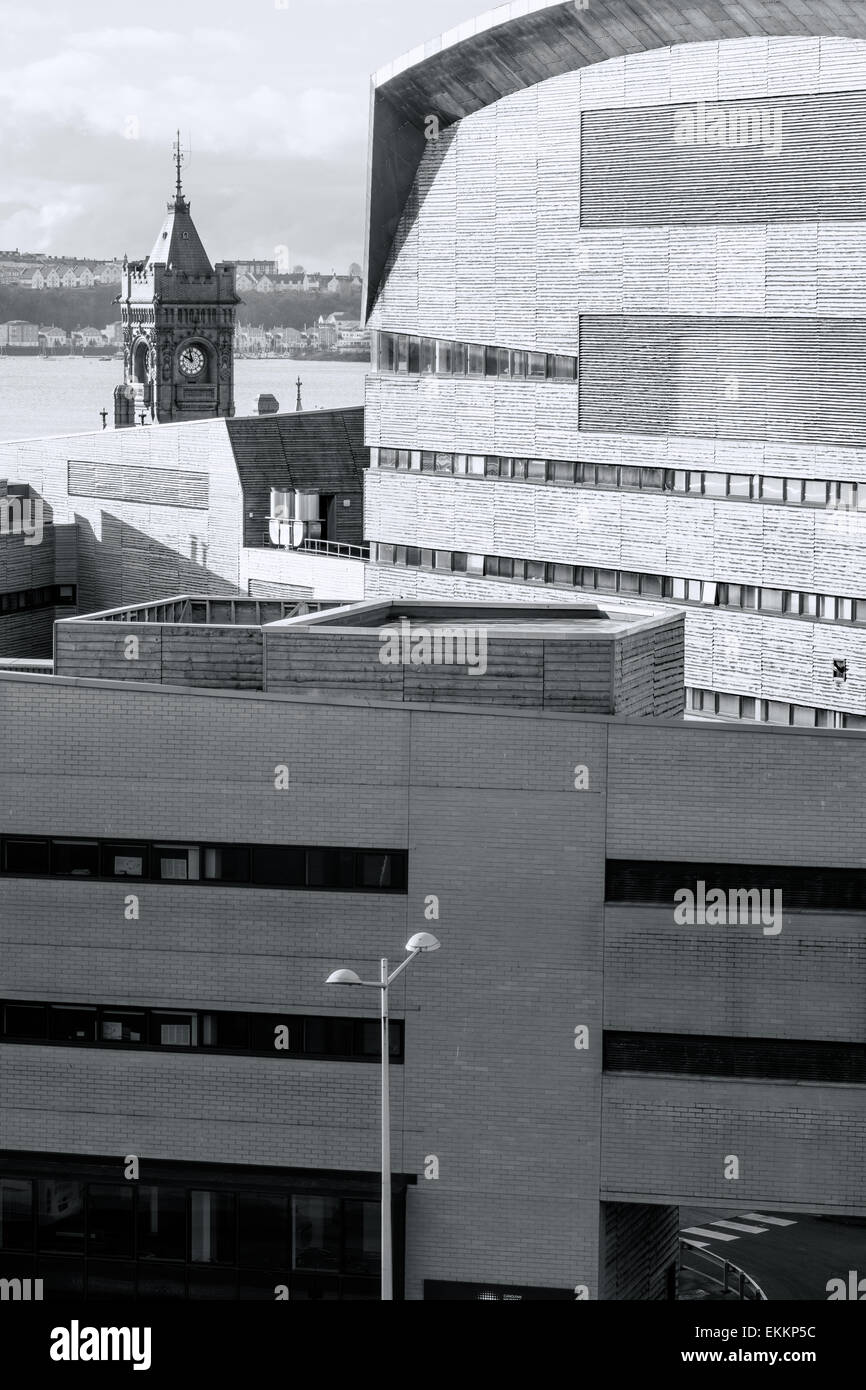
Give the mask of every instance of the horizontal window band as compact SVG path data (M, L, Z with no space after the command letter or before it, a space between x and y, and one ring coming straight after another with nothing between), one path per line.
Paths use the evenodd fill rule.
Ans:
M373 1062L381 1060L381 1023L377 1017L351 1017L181 1009L164 1007L14 1000L0 1000L0 1044L67 1047L156 1052L178 1052L284 1058L290 1060ZM389 1057L396 1062L403 1062L403 1020L389 1020Z
M407 889L407 850L352 847L228 844L209 842L176 842L33 835L0 836L0 876L153 883L321 891L405 893Z
M756 890L770 893L781 892L783 910L826 912L866 912L866 868L810 867L799 865L764 865L709 862L607 859L605 875L605 902L609 904L639 904L668 907L673 914L676 893L686 889L696 894L699 882L705 885L705 895L713 889L738 893Z
M866 1043L830 1042L613 1031L605 1031L603 1037L603 1071L608 1072L633 1072L743 1079L824 1082L830 1084L866 1084Z

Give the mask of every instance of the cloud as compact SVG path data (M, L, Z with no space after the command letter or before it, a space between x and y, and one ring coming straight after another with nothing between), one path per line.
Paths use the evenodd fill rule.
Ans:
M190 134L194 149L217 153L242 153L254 160L290 155L307 159L323 158L355 143L361 149L367 112L360 115L354 93L325 86L277 86L262 80L246 90L237 80L238 39L225 30L201 31L199 41L191 46L189 37L163 30L141 28L74 35L66 51L35 59L14 71L0 72L0 135L32 143L53 132L61 140L76 130L128 139L131 129L141 141L170 149L176 125ZM129 76L128 54L183 51L189 54L182 73L162 63L145 63L140 81Z

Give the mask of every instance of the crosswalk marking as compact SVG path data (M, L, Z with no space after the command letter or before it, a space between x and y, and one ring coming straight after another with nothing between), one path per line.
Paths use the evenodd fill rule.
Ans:
M786 1227L797 1223L793 1221L772 1216L767 1216L756 1213L746 1213L743 1218L745 1220L752 1220L759 1221L766 1224Z
M753 1211L742 1216L737 1215L734 1219L716 1219L703 1226L683 1228L680 1233L685 1236L699 1236L711 1241L734 1241L744 1234L766 1234L768 1226L787 1227L796 1224L794 1220L762 1215ZM701 1248L708 1248L703 1243L693 1240L692 1244ZM761 1224L747 1224L752 1222Z
M740 1233L755 1234L761 1234L766 1233L766 1227L746 1224L737 1221L721 1220L714 1221L712 1226L721 1226L728 1230L732 1230Z
M717 1231L699 1227L692 1227L684 1229L683 1234L701 1236L711 1239L726 1241L734 1241L738 1238L734 1235L730 1235Z

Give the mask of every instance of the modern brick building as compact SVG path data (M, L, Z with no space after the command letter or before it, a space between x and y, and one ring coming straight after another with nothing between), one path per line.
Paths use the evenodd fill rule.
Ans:
M28 591L58 584L76 589L59 600L84 612L168 597L181 591L332 601L364 596L362 478L369 456L364 444L362 408L243 417L0 443L0 497L5 487L42 508L45 535L38 543L4 529L0 510L0 657L51 657L52 603ZM41 616L21 622L12 614L36 608Z
M682 616L657 607L518 607L383 602L285 620L227 597L58 623L56 676L0 674L4 727L0 837L0 946L4 963L0 1026L0 1276L43 1278L46 1298L86 1297L371 1298L377 1297L377 1024L367 992L327 989L324 978L339 965L369 972L432 922L443 949L403 976L392 992L393 1167L398 1289L406 1297L663 1298L671 1293L679 1202L866 1215L861 1158L866 1131L863 910L866 902L859 815L866 743L858 732L778 729L682 721ZM783 891L782 930L770 936L759 924L678 926L672 910L675 888L703 881L724 887ZM486 633L486 670L380 660L383 635L406 621L413 632L471 628Z
M862 119L866 88L866 10L832 0L820 6L761 0L744 8L709 0L694 5L596 0L587 5L520 0L492 11L391 64L373 77L365 296L378 348L367 392L366 433L373 464L366 485L366 534L374 549L366 594L494 599L572 598L576 590L636 595L682 607L686 614L686 684L693 713L811 726L862 727L866 718L866 431L861 384L866 299Z

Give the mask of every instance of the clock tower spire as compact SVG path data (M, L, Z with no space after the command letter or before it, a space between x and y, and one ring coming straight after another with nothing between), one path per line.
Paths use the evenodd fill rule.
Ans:
M183 159L179 130L173 151L176 171L176 192L150 255L142 261L124 261L120 298L124 349L124 383L115 390L115 427L133 426L144 411L154 423L234 416L233 379L233 350L236 304L235 265L222 262L212 266L191 217L190 206L183 194L181 174Z

